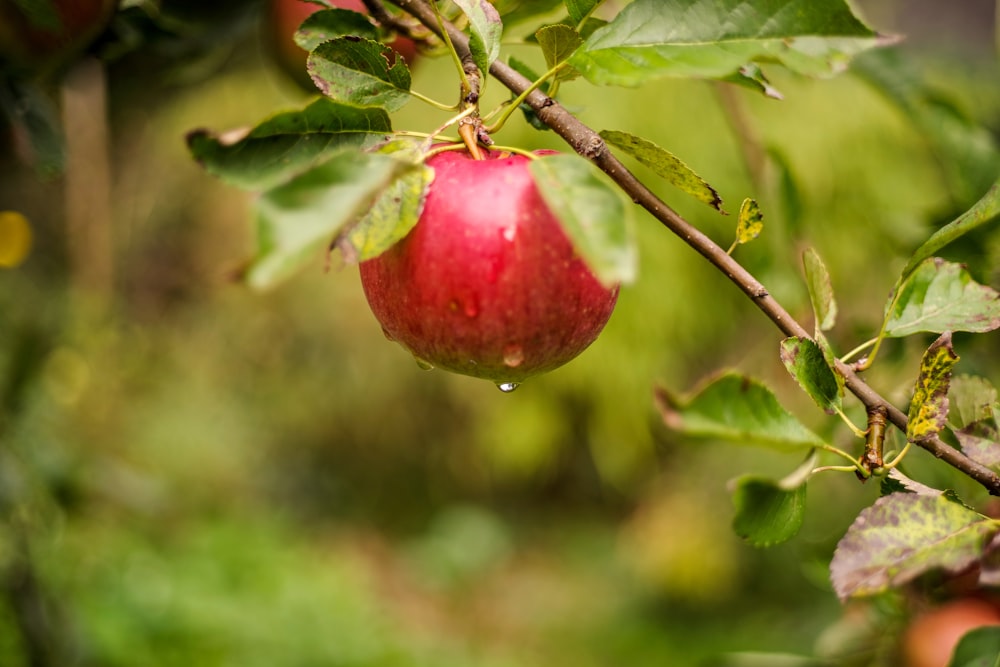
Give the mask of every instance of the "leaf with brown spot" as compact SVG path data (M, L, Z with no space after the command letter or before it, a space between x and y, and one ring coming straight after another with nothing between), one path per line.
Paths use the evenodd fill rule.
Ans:
M908 414L907 439L914 442L928 439L942 430L946 425L949 404L948 391L953 367L959 359L953 348L951 332L945 332L925 352L921 360L920 368Z

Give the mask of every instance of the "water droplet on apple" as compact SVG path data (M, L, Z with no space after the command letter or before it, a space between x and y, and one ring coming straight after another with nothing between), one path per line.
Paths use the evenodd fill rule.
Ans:
M515 240L517 231L515 226L514 228L513 226L502 229L501 233L504 239L509 242L513 242Z
M510 393L514 391L519 387L519 383L511 382L507 382L503 383L498 383L497 386L499 390L505 393Z
M433 364L419 357L415 356L414 355L414 359L417 365L420 369L429 371L434 369Z
M515 344L510 344L505 346L503 352L503 360L505 365L512 368L519 366L524 360L524 351L521 345Z

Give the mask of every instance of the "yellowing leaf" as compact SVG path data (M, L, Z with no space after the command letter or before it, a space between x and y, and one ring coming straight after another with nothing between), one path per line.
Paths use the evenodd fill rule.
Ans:
M952 336L950 332L945 332L925 352L921 361L920 370L909 409L907 433L907 440L918 441L932 437L945 427L949 404L948 393L952 370L959 359L952 346Z
M745 198L741 205L737 227L736 238L736 244L744 244L757 238L763 229L763 215L757 202L749 198Z

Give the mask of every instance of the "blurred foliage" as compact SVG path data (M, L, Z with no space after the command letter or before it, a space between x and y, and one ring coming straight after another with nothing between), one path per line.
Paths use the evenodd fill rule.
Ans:
M196 127L238 127L309 98L273 64L256 3L166 3L157 21L145 3L128 3L99 45L106 55L111 218L113 288L103 292L79 284L80 260L65 227L64 177L43 179L23 160L23 137L13 130L0 139L0 210L22 215L33 241L21 263L0 269L0 665L38 665L630 665L695 664L727 651L810 652L851 630L836 602L825 572L837 538L879 491L849 478L820 479L811 486L804 529L791 543L763 553L744 544L732 533L727 481L744 471L781 476L799 461L713 443L680 441L659 423L651 400L654 382L682 391L713 370L734 366L765 379L811 428L849 448L851 440L801 395L778 361L778 333L728 281L645 215L639 217L640 271L601 338L575 362L506 396L489 383L418 369L408 354L385 340L364 301L354 267L317 261L304 275L266 294L250 293L228 279L253 248L245 196L209 178L186 156L183 134ZM766 223L761 237L735 253L793 313L807 320L811 305L801 275L801 250L811 244L829 268L842 313L830 340L841 353L875 334L884 300L910 249L977 197L943 152L899 104L857 73L819 82L776 71L770 77L787 98L781 102L700 82L666 81L610 94L581 82L563 86L564 103L594 128L629 131L667 148L708 180L734 211L745 196L758 200ZM918 80L932 82L975 131L977 164L995 165L1000 116L1000 75L990 49L954 51L919 39L901 51ZM921 350L918 342L889 342L869 380L903 406ZM638 164L635 171L680 212L726 246L736 222L678 194ZM1000 233L988 226L945 254L996 286ZM955 336L963 373L996 374L995 336ZM443 59L417 63L413 87L443 100L455 95L451 64ZM911 466L978 501L983 493L918 452ZM556 137L512 120L502 143L561 149ZM441 116L410 105L395 126L429 131ZM887 20L905 2L870 3ZM514 46L511 53L543 69L533 50ZM503 91L491 84L486 97L499 103ZM897 610L877 616L898 623Z

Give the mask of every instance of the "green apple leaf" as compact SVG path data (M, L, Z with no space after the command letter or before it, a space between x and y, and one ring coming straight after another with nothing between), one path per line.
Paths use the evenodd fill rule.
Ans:
M359 222L341 234L337 244L346 260L360 262L377 256L405 237L418 222L428 189L434 177L434 170L422 163L423 154L412 142L399 140L380 148L381 153L390 154L413 165L412 169L402 173L381 192L372 206Z
M956 428L963 428L969 425L992 417L994 408L998 405L998 391L989 380L982 377L970 375L959 375L952 378L949 390L949 420L951 425Z
M953 432L964 454L973 460L985 466L995 470L1000 468L1000 433L998 433L995 420L991 419L970 425L960 430Z
M535 34L538 42L541 47L548 68L551 69L566 61L583 42L582 38L573 27L560 24L541 27ZM571 80L578 77L579 73L571 67L565 67L556 74L556 80Z
M624 8L605 28L594 33L569 61L592 83L633 86L664 76L714 78L730 77L752 62L776 61L795 72L812 76L831 76L843 71L851 57L865 50L891 41L876 34L856 17L845 0L771 0L767 2L749 3L744 0L637 0Z
M829 366L826 357L818 344L808 338L790 337L782 341L780 347L780 357L787 370L806 393L828 414L834 414L842 409L842 386L837 379L837 375Z
M837 383L841 397L844 395L845 385L845 378L836 369L837 356L834 352L830 343L822 331L816 331L814 335L815 342L819 346L827 365L831 370Z
M785 450L796 450L821 446L824 441L783 408L770 390L758 381L735 373L726 373L714 379L688 397L678 397L659 387L656 392L658 408L667 427L687 435L725 439L742 444L767 446Z
M907 432L907 440L917 442L932 437L941 431L946 425L949 405L948 392L953 367L960 359L953 349L951 332L945 332L926 350L921 360L920 369L909 408Z
M260 289L271 287L290 276L311 259L320 257L341 231L367 209L377 194L401 175L412 169L412 165L387 155L350 152L336 155L326 162L282 185L263 194L257 203L257 252L244 277L249 286Z
M193 157L205 167L208 172L235 186L249 190L267 190L288 181L341 151L366 149L382 141L391 130L390 118L383 109L364 109L320 98L301 110L284 112L265 120L248 132L231 133L217 135L205 130L195 130L188 135L187 142Z
M511 26L533 20L537 23L540 18L554 13L559 6L563 4L562 0L494 0L492 3L500 14L505 27Z
M636 276L637 252L632 219L632 209L619 192L591 162L575 154L559 154L545 156L531 161L529 166L543 199L551 210L561 221L576 250L601 282L607 285L632 282Z
M738 218L735 244L741 245L756 239L763 230L763 215L756 200L749 198L745 198L742 203L739 211Z
M312 51L321 44L339 37L352 36L377 41L379 36L377 28L361 13L345 9L323 9L312 14L306 18L294 34L294 40L297 45L306 51Z
M902 585L929 571L942 570L951 573L962 571L979 561L989 540L997 533L998 524L961 503L952 492L934 494L895 493L882 497L860 513L837 546L831 565L831 577L834 588L841 600L878 594Z
M476 65L484 74L488 72L490 66L499 56L503 25L500 15L494 6L487 0L452 0L460 8L469 20L470 40L470 48Z
M392 113L410 101L411 73L405 62L393 49L374 40L345 36L321 44L309 54L307 61L307 70L316 85L323 94L337 101L363 107L383 107Z
M604 0L564 0L569 15L574 24L579 24L587 18Z
M803 522L806 496L806 484L790 489L784 489L768 479L753 477L743 477L737 481L733 497L736 513L733 522L733 529L738 535L754 546L771 546L786 541L797 534Z
M750 63L741 67L733 74L719 78L723 81L753 90L773 99L780 100L784 99L782 94L774 87L773 87L761 68L755 63Z
M722 200L716 190L681 160L665 149L652 142L625 132L608 130L604 130L599 133L605 141L621 150L652 170L658 175L688 194L722 212Z
M837 305L834 297L831 279L827 269L819 255L813 248L807 248L803 254L803 263L807 287L814 313L817 331L826 331L832 328L835 324L837 313Z
M992 288L975 282L962 265L945 261L939 258L930 258L923 261L903 282L900 288L889 300L883 332L887 337L900 337L919 332L941 333L945 331L985 332L1000 328L1000 294Z
M951 222L939 229L916 250L903 270L901 276L904 280L923 262L943 247L971 231L996 218L1000 213L1000 178L999 176L983 197L967 211Z
M973 629L963 635L953 653L947 667L997 667L1000 663L1000 627L992 625Z

